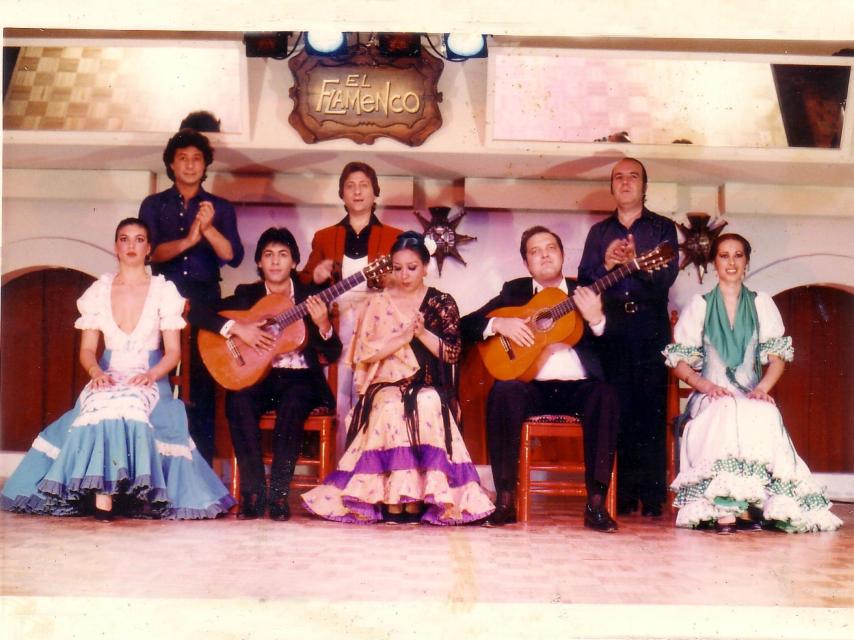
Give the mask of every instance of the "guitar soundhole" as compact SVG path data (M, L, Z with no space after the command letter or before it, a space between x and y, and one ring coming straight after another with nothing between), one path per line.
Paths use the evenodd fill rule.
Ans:
M281 334L283 327L273 319L268 319L262 327L264 331L277 338Z
M551 329L554 324L554 319L550 310L546 309L547 310L541 310L535 313L532 319L533 328L537 331L542 332L546 332Z

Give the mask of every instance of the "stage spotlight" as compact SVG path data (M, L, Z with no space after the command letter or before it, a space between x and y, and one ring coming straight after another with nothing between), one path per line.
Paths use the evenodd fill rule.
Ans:
M289 37L292 32L278 32L262 33L255 32L251 33L245 33L243 37L247 57L266 57L278 59L285 59L289 54L287 46Z
M382 55L395 58L400 57L416 57L420 55L421 47L421 35L417 33L379 33L377 36L378 49Z
M483 58L487 56L487 50L486 35L476 34L450 33L443 36L447 58L452 61L460 61L472 58Z
M305 49L310 55L332 57L340 55L347 51L347 42L346 33L342 32L310 31L305 34Z

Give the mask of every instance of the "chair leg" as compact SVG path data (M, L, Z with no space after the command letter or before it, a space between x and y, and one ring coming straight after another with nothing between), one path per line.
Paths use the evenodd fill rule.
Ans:
M617 514L617 475L616 471L617 467L617 454L615 453L613 466L611 472L608 490L606 496L606 509L611 517L616 520Z
M332 429L328 427L325 423L319 432L319 453L318 477L317 480L319 486L326 477L331 471L331 446L330 437Z
M522 432L520 452L519 473L517 485L517 517L520 522L527 522L529 515L530 466L530 432L528 424L524 423L522 428Z
M233 496L239 499L238 495L239 485L239 472L238 470L236 456L232 456L232 471L231 490L232 496Z

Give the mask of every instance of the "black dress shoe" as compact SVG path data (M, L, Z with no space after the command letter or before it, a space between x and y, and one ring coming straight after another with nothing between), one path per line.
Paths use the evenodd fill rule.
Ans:
M737 533L737 526L735 522L731 523L722 523L716 520L714 529L717 535L729 535Z
M274 500L270 503L269 510L269 516L272 520L281 522L289 520L291 516L290 508L287 502L287 498L285 497Z
M403 510L396 512L389 511L388 506L384 504L382 507L382 522L389 524L407 524L409 521L409 515Z
M655 503L644 503L642 510L642 516L647 517L654 518L658 518L662 516L662 508L661 504Z
M241 500L240 507L237 515L237 519L245 520L256 519L263 515L265 508L264 501L260 495L254 494L243 494Z
M115 516L112 510L105 510L96 508L94 515L95 520L101 522L111 522L115 520Z
M426 512L426 505L422 504L417 511L412 512L404 510L406 524L420 524L423 516Z
M736 518L736 526L737 530L741 531L754 532L762 530L762 525L760 521L740 518Z
M616 531L618 527L617 523L611 518L604 506L592 507L588 504L585 509L584 520L584 526L600 532L611 533Z
M636 513L638 509L638 502L634 499L618 498L617 503L617 514L623 516L632 515Z
M512 524L517 522L516 502L514 492L502 490L497 492L496 505L495 511L483 520L483 525L488 527L501 526L508 524Z
M500 504L496 506L495 511L484 519L483 525L489 527L502 526L508 524L512 524L517 522L517 514L515 505L504 505Z

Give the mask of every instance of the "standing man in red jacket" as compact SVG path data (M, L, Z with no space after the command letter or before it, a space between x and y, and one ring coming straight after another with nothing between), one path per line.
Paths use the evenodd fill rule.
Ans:
M318 230L313 237L311 253L300 275L302 282L325 287L353 275L381 256L387 254L401 230L382 223L376 215L376 199L381 193L376 171L364 162L350 162L343 169L339 178L339 196L343 201L347 215L335 225ZM362 284L342 295L333 306L338 332L346 353L353 336L357 311L369 293L368 286ZM338 369L337 392L337 451L343 454L346 432L345 419L354 401L352 397L352 370L340 360Z

